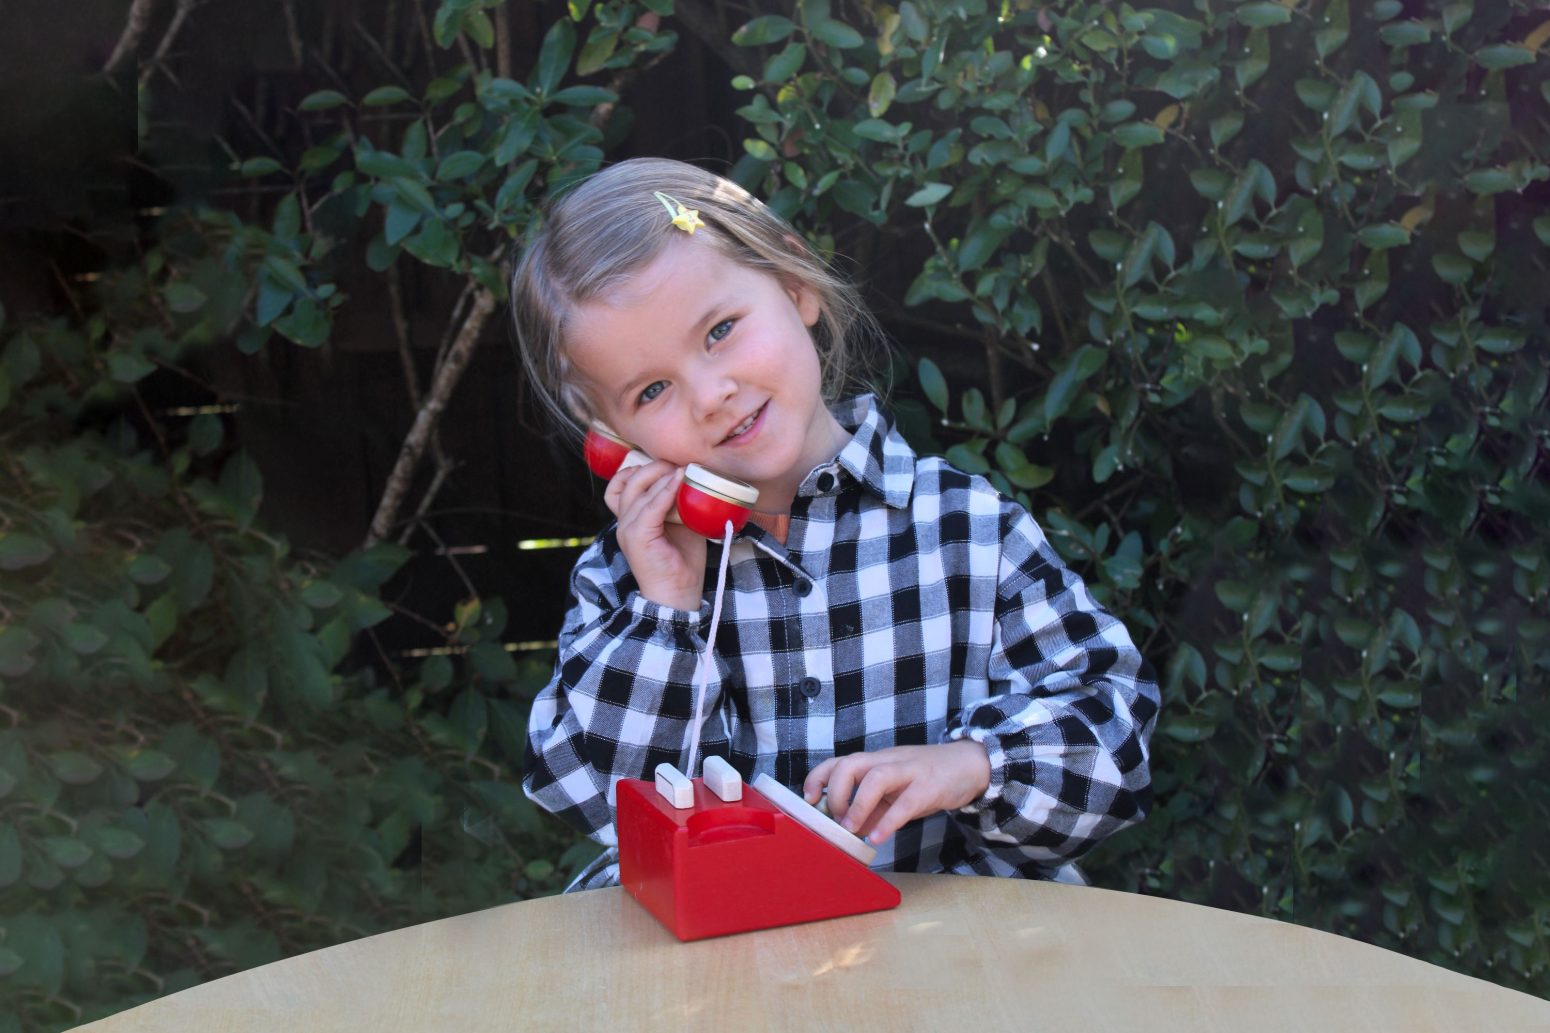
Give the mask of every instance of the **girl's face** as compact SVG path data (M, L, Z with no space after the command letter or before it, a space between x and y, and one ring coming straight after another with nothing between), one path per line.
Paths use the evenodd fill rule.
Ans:
M787 509L799 483L812 468L832 458L850 437L822 404L819 361L809 330L821 315L818 296L802 284L785 284L770 273L740 265L704 244L687 237L674 241L612 294L579 307L566 338L567 355L598 417L650 455L682 467L692 462L752 484L760 490L759 510Z

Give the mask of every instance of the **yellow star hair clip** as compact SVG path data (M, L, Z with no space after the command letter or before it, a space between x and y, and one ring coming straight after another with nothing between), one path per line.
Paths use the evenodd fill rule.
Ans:
M699 216L698 210L688 208L675 198L658 191L653 194L664 206L672 218L672 224L692 236L695 230L705 225Z

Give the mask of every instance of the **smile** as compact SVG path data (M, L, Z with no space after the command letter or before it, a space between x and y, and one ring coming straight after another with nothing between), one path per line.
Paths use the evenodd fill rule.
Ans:
M751 430L757 423L765 410L767 402L730 431L720 444L728 443Z

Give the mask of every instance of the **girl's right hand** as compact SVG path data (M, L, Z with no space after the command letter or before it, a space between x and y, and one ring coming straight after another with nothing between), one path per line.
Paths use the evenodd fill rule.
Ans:
M702 602L707 541L681 524L665 522L674 504L684 471L660 459L648 464L621 469L608 483L603 499L618 520L617 538L644 597L660 605L697 612Z

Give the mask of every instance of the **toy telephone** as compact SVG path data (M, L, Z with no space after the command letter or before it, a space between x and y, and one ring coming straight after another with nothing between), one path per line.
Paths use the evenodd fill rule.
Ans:
M678 490L675 507L668 515L668 521L681 523L702 536L718 541L722 538L726 523L730 520L734 532L742 530L759 498L757 489L744 482L716 474L696 464L689 464L685 471L685 478ZM609 480L621 469L648 463L652 459L599 421L592 421L584 441L584 456L589 467L599 477Z
M636 779L620 779L616 789L617 827L621 885L679 939L684 941L881 910L900 904L899 890L866 867L877 852L765 773L746 789L739 774L723 758L706 757L703 778L691 779L667 763L657 766L654 783Z

